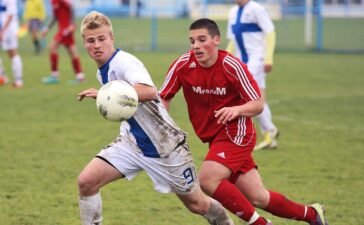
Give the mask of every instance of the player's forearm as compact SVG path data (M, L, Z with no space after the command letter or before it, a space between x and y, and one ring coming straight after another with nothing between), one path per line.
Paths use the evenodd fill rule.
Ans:
M273 56L275 48L276 42L276 34L274 30L266 35L266 47L265 58L264 63L266 64L273 65Z
M134 87L138 95L138 99L140 102L151 101L157 99L157 88L155 87L142 84L135 84Z
M247 117L253 117L258 115L262 112L264 107L264 103L262 98L261 98L257 100L250 101L240 106L238 106L239 108L240 116Z
M56 21L57 20L53 17L52 19L47 26L47 29L50 30L54 25Z

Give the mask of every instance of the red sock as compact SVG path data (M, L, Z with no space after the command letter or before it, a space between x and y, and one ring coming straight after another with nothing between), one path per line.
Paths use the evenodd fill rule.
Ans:
M249 221L253 215L255 211L255 209L252 205L246 198L237 188L237 187L226 180L222 180L217 188L213 194L212 197L218 201L227 209L245 221ZM253 224L254 225L266 224L266 221L260 216Z
M79 57L75 57L77 58L73 58L72 61L73 68L75 73L78 74L82 72L81 65Z
M51 67L51 71L58 71L58 54L55 53L51 53L50 56Z
M297 220L300 221L304 221L309 222L314 220L316 215L316 214L315 210L310 207L294 202L286 198L286 197L279 193L271 191L269 191L270 195L270 200L268 206L264 209L267 211L271 213L276 216L284 218Z

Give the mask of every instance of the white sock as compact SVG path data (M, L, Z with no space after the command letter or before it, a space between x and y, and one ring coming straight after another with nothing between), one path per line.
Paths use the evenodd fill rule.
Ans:
M80 216L82 225L101 225L102 223L102 202L100 193L98 193L92 196L80 196L79 199Z
M226 221L229 221L229 217L223 206L217 201L216 200L211 198L211 205L207 213L202 216L210 222L220 222L217 224L224 223L225 225Z
M78 73L77 75L76 73L76 78L79 80L83 80L85 77L86 76L82 73Z
M15 55L11 60L12 64L12 68L14 79L17 82L22 82L23 77L23 73L22 62L21 57L19 55Z
M275 130L276 128L272 121L272 115L269 107L267 103L265 103L264 106L263 112L257 116L257 119L259 123L261 131L264 133L266 131L271 130Z
M58 80L59 76L59 72L57 71L52 71L51 74L51 76L57 78Z
M248 224L252 224L253 223L259 218L259 214L255 211L254 213L248 222Z

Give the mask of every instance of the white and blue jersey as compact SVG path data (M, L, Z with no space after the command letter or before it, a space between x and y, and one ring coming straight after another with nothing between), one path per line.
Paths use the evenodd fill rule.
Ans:
M197 189L199 184L192 155L186 142L186 133L179 128L170 117L162 103L158 100L144 102L140 102L134 116L126 121L121 122L120 134L113 142L100 151L96 157L106 161L119 171L126 179L131 180L141 171L145 171L151 179L156 190L162 193L172 192L183 195L193 192ZM139 83L154 86L150 76L143 64L134 56L119 49L118 48L114 54L97 72L97 77L101 84L105 84L112 80L123 80L133 85Z
M240 7L237 5L232 8L229 13L228 21L227 38L230 40L234 41L235 51L235 56L239 58L245 63L252 61L264 63L264 59L266 48L265 38L265 34L267 34L274 31L274 27L273 23L264 7L257 3L251 0L244 5Z
M148 157L157 158L168 156L176 147L184 143L186 138L186 133L181 130L174 122L169 115L162 103L158 100L152 100L154 101L140 102L138 105L137 111L133 117L121 123L120 132L121 136L127 134L131 140L136 143L143 155ZM132 85L139 83L154 86L153 82L147 70L139 59L132 55L119 49L117 49L113 56L97 71L97 77L101 84L105 84L112 80L123 80Z

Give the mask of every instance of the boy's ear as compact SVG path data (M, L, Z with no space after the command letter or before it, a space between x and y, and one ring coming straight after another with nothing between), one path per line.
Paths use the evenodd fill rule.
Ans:
M214 41L216 45L219 45L221 40L221 37L218 35L217 34L214 38Z

